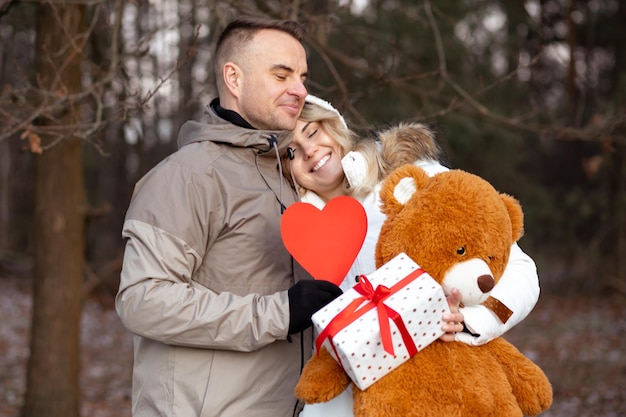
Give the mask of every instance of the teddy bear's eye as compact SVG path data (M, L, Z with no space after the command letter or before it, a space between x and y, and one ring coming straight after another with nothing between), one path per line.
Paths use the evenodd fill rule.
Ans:
M456 251L457 255L461 255L461 256L465 255L466 251L465 247L459 247Z

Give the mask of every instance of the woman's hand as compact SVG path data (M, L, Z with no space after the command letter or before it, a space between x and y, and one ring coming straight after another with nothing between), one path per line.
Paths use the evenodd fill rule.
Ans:
M459 311L459 307L461 299L461 295L459 289L453 288L450 295L447 296L448 306L449 304L450 313L445 313L443 316L444 324L441 329L446 332L439 339L445 342L450 342L455 340L455 333L463 331L463 323L464 319L463 314Z

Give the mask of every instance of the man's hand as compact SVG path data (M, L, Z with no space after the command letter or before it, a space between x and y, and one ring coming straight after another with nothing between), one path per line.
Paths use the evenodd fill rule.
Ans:
M343 293L342 290L336 285L330 282L322 280L303 280L298 282L288 290L290 319L288 334L298 333L306 329L312 325L311 316L320 309Z

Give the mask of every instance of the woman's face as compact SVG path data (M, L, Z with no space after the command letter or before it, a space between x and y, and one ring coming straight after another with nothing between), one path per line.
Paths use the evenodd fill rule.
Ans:
M290 146L294 151L294 158L291 162L293 173L298 184L303 187L314 192L326 201L343 194L344 172L341 163L343 153L339 144L327 134L320 123L297 120L293 141Z

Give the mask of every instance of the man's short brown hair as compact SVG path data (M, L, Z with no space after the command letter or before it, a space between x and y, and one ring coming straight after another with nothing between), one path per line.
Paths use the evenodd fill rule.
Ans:
M215 68L215 73L219 83L222 68L225 63L234 59L240 52L244 51L247 44L258 31L265 29L277 30L288 34L292 36L301 43L305 32L303 26L296 21L272 19L249 16L242 16L230 22L219 36L216 46L214 58Z

